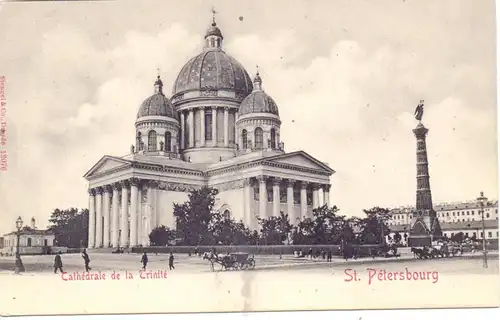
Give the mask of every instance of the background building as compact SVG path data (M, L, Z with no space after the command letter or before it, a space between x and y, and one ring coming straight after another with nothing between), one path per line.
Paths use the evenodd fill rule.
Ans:
M443 235L450 237L460 232L467 236L471 237L475 235L477 238L481 239L483 235L482 229L481 210L480 206L476 200L448 203L438 203L433 206L441 225L443 231ZM389 222L390 227L393 233L397 231L401 233L409 232L410 228L410 222L413 216L414 207L408 206L393 208L390 213L392 218ZM487 202L484 208L484 214L486 234L486 239L498 239L499 235L498 210L498 200L492 200Z
M20 230L19 247L21 254L32 254L43 253L45 248L54 246L55 235L49 230L36 229L35 221L32 217L30 226L25 226ZM8 254L12 255L15 254L17 243L17 231L13 231L3 236L3 245L0 250L1 254Z

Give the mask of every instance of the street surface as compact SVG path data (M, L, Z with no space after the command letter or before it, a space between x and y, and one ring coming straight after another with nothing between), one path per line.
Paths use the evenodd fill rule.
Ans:
M480 253L475 253L473 257L470 253L462 256L429 260L419 260L411 257L395 258L365 258L347 261L337 258L330 262L320 259L294 258L290 256L284 256L280 259L279 255L255 255L256 266L254 271L229 271L233 272L260 272L281 270L311 272L337 272L342 271L346 268L363 267L393 269L398 269L403 265L426 269L436 270L442 273L457 274L473 274L482 273L482 262ZM92 271L124 271L141 270L141 254L128 254L90 253ZM177 254L175 258L175 273L212 272L209 261L195 256L190 257L185 254ZM27 273L53 273L53 263L54 255L44 255L42 256L21 256ZM67 272L84 271L84 263L80 254L62 254L63 270ZM148 254L149 263L147 268L151 270L168 269L168 254ZM489 266L486 272L492 274L497 274L499 270L498 253L490 253ZM9 270L14 270L14 257L0 257L0 273ZM220 265L215 264L215 271L221 270Z
M176 255L175 270L168 270L168 255L149 255L148 270L154 271L160 270L166 277L151 279L140 278L140 254L114 254L92 253L91 258L92 273L106 273L106 280L86 280L64 281L60 274L53 274L53 256L22 256L27 272L20 275L13 274L13 257L0 257L0 310L4 315L53 314L83 314L193 312L352 309L492 307L499 305L500 295L498 290L499 276L498 254L489 257L488 269L483 269L481 255L457 257L431 260L367 258L348 262L338 259L331 263L267 255L256 255L256 270L211 272L209 262L198 257ZM83 259L77 254L62 254L64 271L71 273L84 271ZM354 281L346 275L346 268L351 275L356 271L358 280ZM407 273L422 276L417 280L405 278ZM111 276L114 271L121 274L120 280L113 280ZM133 274L130 279L125 274Z

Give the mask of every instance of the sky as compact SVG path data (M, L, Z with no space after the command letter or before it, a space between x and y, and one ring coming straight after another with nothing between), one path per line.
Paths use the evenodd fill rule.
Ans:
M425 99L424 125L429 128L427 143L434 203L475 199L482 190L488 198L498 198L496 94L495 9L493 1L431 0L381 1L345 0L166 1L122 1L1 3L0 12L0 72L6 79L8 171L0 173L0 233L10 232L18 215L26 221L35 216L38 227L45 227L52 209L75 207L86 208L88 204L87 183L83 176L103 155L125 156L134 140L136 112L143 100L153 93L153 84L159 67L164 84L170 88L184 63L202 50L204 34L212 20L211 7L215 5L217 22L224 35L224 50L244 65L252 79L258 64L265 91L277 102L282 122L281 137L287 152L302 150L329 164L336 172L332 177L331 201L346 215L361 215L363 209L375 206L389 207L415 204L416 144L412 131L417 124L413 112L420 99Z

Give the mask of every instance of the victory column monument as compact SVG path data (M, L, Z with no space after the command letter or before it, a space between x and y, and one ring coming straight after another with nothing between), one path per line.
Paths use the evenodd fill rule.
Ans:
M416 211L413 215L408 243L410 247L430 246L433 240L436 240L442 237L442 231L436 213L433 208L432 198L428 165L428 161L426 145L426 136L429 130L421 123L424 111L424 101L421 100L415 111L415 119L419 121L418 125L413 131L417 141L416 160L417 158L417 180L416 203Z

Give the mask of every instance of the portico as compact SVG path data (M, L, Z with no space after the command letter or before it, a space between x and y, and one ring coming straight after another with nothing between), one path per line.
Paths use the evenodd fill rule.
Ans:
M190 191L206 186L215 187L219 192L216 205L237 221L240 220L251 229L258 230L258 218L278 217L282 212L288 215L292 224L311 217L313 209L329 203L330 192L329 175L334 172L327 166L299 150L299 152L267 156L263 154L251 154L215 164L203 166L188 163L192 167L183 169L155 164L148 161L149 157L141 155L119 158L105 156L87 173L86 178L92 181L89 191L89 248L110 247L147 246L149 242L149 232L159 224L175 228L173 213L173 202L184 203ZM169 162L182 161L168 158Z

